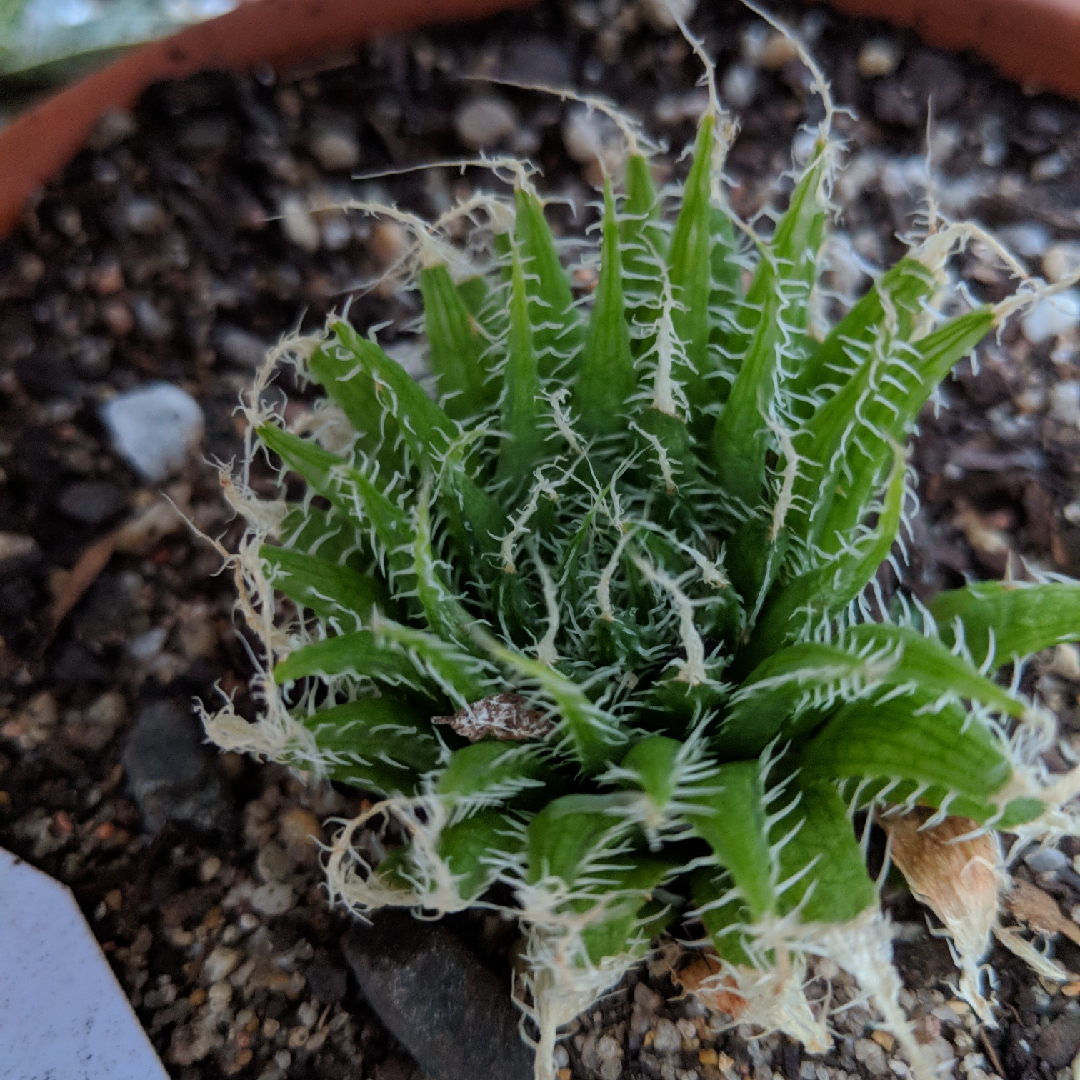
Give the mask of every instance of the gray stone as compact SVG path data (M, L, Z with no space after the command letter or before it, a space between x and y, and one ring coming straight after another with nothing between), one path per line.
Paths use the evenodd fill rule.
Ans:
M1065 1012L1043 1030L1033 1047L1034 1053L1055 1068L1062 1068L1070 1064L1080 1047L1080 1014L1073 1012Z
M163 207L155 200L146 196L132 196L122 205L122 215L124 223L132 232L143 235L148 235L156 233L163 229L167 220Z
M341 123L327 123L316 128L310 139L309 148L322 167L328 171L338 171L354 169L359 165L361 157L361 147L355 131Z
M460 141L468 148L478 150L492 147L513 133L518 123L516 112L508 102L492 93L469 100L457 109L453 119L454 127Z
M237 367L250 371L257 369L265 359L269 346L263 339L252 333L236 326L226 324L219 326L214 335L214 344L225 359Z
M104 481L79 481L68 485L60 495L57 505L66 516L82 523L94 526L101 524L114 516L125 506L126 500L124 492L114 484Z
M130 791L141 812L147 831L158 832L167 822L186 823L207 831L230 833L236 828L236 814L232 798L216 768L216 754L203 742L202 729L186 703L160 701L147 706L139 716L127 738L122 759Z
M363 993L384 1024L403 1045L432 1080L530 1080L533 1075L533 1053L521 1040L518 1028L519 1015L510 998L509 987L484 965L442 924L416 920L396 910L376 913L370 926L356 925L345 944L345 954Z
M1054 872L1062 869L1069 864L1069 860L1065 854L1056 848L1039 848L1024 857L1024 862L1034 873Z

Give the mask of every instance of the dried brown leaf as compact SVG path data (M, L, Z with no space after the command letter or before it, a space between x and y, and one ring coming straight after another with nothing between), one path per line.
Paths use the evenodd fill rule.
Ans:
M522 741L545 738L555 728L555 724L538 710L530 708L525 698L517 693L505 692L490 696L468 705L451 716L432 717L432 723L449 725L456 733L474 742L487 737L509 741Z
M1005 897L1006 904L1011 914L1037 932L1048 934L1061 933L1080 946L1080 928L1070 919L1063 915L1056 900L1037 886L1027 881L1018 880L1011 891Z

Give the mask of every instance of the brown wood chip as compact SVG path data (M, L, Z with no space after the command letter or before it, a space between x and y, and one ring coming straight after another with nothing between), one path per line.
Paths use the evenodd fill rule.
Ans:
M555 724L538 710L529 708L526 699L517 693L505 692L490 696L468 705L451 716L432 717L432 723L449 725L456 733L474 742L490 736L500 740L521 741L544 738L555 728Z

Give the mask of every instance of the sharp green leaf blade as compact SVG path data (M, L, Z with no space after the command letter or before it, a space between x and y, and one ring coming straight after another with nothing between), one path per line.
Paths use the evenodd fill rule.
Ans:
M797 828L780 850L779 857L782 883L778 886L778 905L781 915L799 908L799 919L806 923L836 923L850 921L877 902L876 890L867 872L865 860L843 801L833 785L825 782L802 781L797 778L794 793L799 800L790 814L777 823L776 831L783 832Z
M799 756L804 777L815 779L847 779L909 781L986 802L1007 783L1012 772L999 739L957 705L948 705L934 713L928 695L908 695L885 701L856 702L842 707Z
M590 961L596 966L606 957L617 956L631 950L639 952L647 948L652 932L641 925L643 910L652 899L652 891L678 869L678 864L668 860L635 854L629 861L605 871L603 875L603 892L600 900L605 918L599 923L588 926L583 932L582 936Z
M574 400L583 430L590 434L602 434L617 431L625 425L624 413L635 386L635 375L624 301L618 231L610 182L606 180L604 191L604 212L602 228L601 267L574 396Z
M346 565L339 564L289 548L263 544L259 555L269 569L268 577L273 585L296 603L309 608L324 621L343 618L347 629L357 629L369 619L373 609L378 608L385 610L389 603L389 595L383 583Z
M997 667L1059 643L1080 641L1080 584L1069 583L977 582L960 589L941 593L930 602L929 607L943 639L951 645L955 639L957 620L963 631L963 640L976 664Z
M356 394L356 379L349 376L359 368L370 377L374 392L386 413L394 418L416 464L424 468L433 468L457 433L457 427L443 409L433 402L403 368L375 343L362 337L347 323L340 321L332 327L340 343L336 364L326 361L320 365L319 371L325 370L325 377L319 376L329 392L342 407Z
M794 370L801 359L809 295L826 218L822 188L827 172L827 157L820 152L796 185L791 201L761 259L743 305L749 338L736 379L712 435L712 452L721 483L729 496L752 511L762 503L769 424L774 415L775 391L786 369Z
M454 876L459 895L465 900L475 899L489 886L509 859L521 852L524 847L523 830L514 818L508 814L491 809L480 811L441 830L436 848Z
M852 367L862 359L862 353L870 348L882 324L889 320L895 337L902 341L909 340L924 302L929 300L937 284L934 275L919 260L908 257L901 260L882 275L811 354L790 380L790 391L794 396L815 398L827 393L827 389L843 383Z
M693 162L683 190L681 207L672 233L668 255L668 276L677 307L672 317L675 332L685 346L687 363L678 365L677 378L684 382L686 394L691 407L690 426L696 430L704 423L701 410L717 396L707 379L714 369L709 356L710 319L710 296L712 285L712 161L715 131L715 117L708 111L700 122L693 151Z
M574 794L554 799L532 819L528 827L526 881L531 885L553 875L572 887L582 874L611 863L615 848L621 848L628 833L628 824L623 811L627 804L627 796Z
M981 309L956 318L913 345L885 347L859 370L857 376L815 413L808 426L813 445L803 453L821 468L806 467L805 482L813 493L814 512L800 533L830 554L843 548L850 533L862 520L894 452L892 447L906 439L922 406L955 364L972 350L994 325L995 317L990 309Z
M756 966L749 950L749 936L743 931L755 921L740 895L729 872L710 868L701 868L690 875L691 895L697 917L701 920L719 956L732 964L749 968Z
M538 743L517 743L486 739L454 751L437 781L436 790L439 795L483 801L494 800L495 804L507 802L520 792L544 786L553 770L550 764L551 752L545 745Z
M622 760L621 768L634 774L636 782L658 808L663 808L670 802L675 792L677 777L676 763L683 744L675 739L659 735L645 737L635 744Z
M511 275L510 319L501 424L507 437L500 448L496 480L509 479L515 487L526 482L542 453L546 434L540 424L540 378L534 341L534 332L530 323L524 272L519 254L515 250L512 254Z
M363 699L322 710L301 720L314 738L321 764L331 778L385 794L400 792L411 794L417 789L420 775L430 770L437 763L440 748L429 724L413 706L401 699L389 697ZM310 763L298 760L292 763L309 768Z
M529 323L535 328L534 347L540 374L546 379L558 368L564 376L570 376L584 340L583 328L574 303L569 281L561 265L552 235L539 200L531 193L519 188L515 194L516 213L515 236L525 276Z
M493 400L492 388L487 387L481 357L486 344L479 331L474 313L470 311L461 292L455 286L445 266L432 266L421 271L419 280L424 309L425 331L428 339L431 369L437 378L439 397L447 416L456 419L463 419L472 415Z
M401 685L420 690L424 682L416 668L405 655L382 645L371 631L362 630L325 639L299 648L274 667L274 678L279 685L310 676L324 676L330 678L342 675L350 675L357 678L371 678L391 686Z
M717 775L704 782L697 791L691 790L682 799L689 806L683 813L692 830L710 845L720 865L729 871L753 917L759 919L773 909L775 901L772 879L772 859L766 821L765 794L757 760L720 765Z

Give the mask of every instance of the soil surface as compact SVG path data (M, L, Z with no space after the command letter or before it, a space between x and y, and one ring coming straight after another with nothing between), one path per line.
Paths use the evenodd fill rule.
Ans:
M232 614L233 588L214 551L190 532L159 492L228 547L238 534L210 462L236 458L244 429L233 409L266 345L345 306L357 327L390 322L389 340L419 314L415 293L362 289L401 253L396 228L326 207L353 197L392 202L430 217L493 177L477 169L399 170L497 147L534 159L558 229L569 235L591 222L596 174L567 120L573 108L548 95L470 80L475 76L600 91L637 116L670 148L656 158L660 174L676 175L702 105L698 66L682 38L649 25L645 3L551 1L530 13L383 41L310 71L209 74L149 89L132 116L111 116L0 249L0 843L71 886L171 1076L404 1080L421 1075L359 994L340 947L352 920L327 906L314 841L328 838L327 818L357 813L363 793L307 786L280 767L207 753L189 716L191 701L226 693L251 717L248 648ZM867 288L854 259L885 267L898 256L923 204L929 97L936 201L943 214L992 226L1033 272L1056 276L1080 261L1080 107L1006 83L979 62L926 50L911 35L784 2L773 7L799 24L849 115L837 119L849 142L849 166L834 195L841 210L832 287L842 294ZM1080 368L1075 327L1040 341L1038 326L1010 325L941 389L941 410L927 409L915 449L921 496L906 582L917 595L1030 566L1080 577ZM631 976L577 1023L566 1043L561 1078L692 1080L904 1076L907 1071L858 1001L835 1014L836 1049L814 1059L789 1040L718 1027L691 1000L678 1000L663 962ZM999 948L994 952L1000 1027L982 1031L949 988L956 971L918 904L890 885L887 902L901 929L896 954L920 1037L960 1078L1066 1078L1080 1043L1079 983L1045 982ZM728 161L733 206L749 218L783 193L793 137L821 112L803 64L738 3L714 0L693 16L742 126ZM206 419L201 447L163 483L148 483L114 450L99 408L120 392L165 380L196 398ZM1058 712L1066 734L1080 733L1080 652L1061 649L1030 672L1033 688ZM1016 864L1071 917L1080 903L1079 844ZM985 246L975 245L961 269L973 294L996 299L1010 291L1009 277ZM512 932L479 916L461 916L456 925L492 965L503 963ZM820 965L815 990L841 1006L855 993L840 971ZM1053 945L1060 963L1080 974L1080 949L1063 938Z

